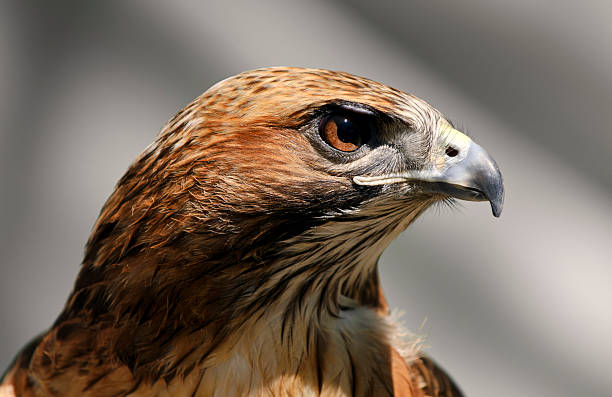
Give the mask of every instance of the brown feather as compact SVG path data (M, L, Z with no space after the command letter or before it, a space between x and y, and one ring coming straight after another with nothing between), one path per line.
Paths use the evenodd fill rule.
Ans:
M48 332L20 356L4 382L14 388L17 395L107 396L124 395L260 395L354 395L459 396L457 388L430 360L416 354L402 355L394 348L396 328L388 319L388 306L380 288L377 259L391 240L440 197L416 193L407 185L398 190L362 189L351 182L351 175L376 167L411 167L428 160L442 115L423 101L379 83L340 72L291 68L274 68L247 72L218 83L172 118L155 141L127 171L104 206L88 242L82 268L64 309ZM320 109L348 102L376 111L389 134L401 127L414 132L414 149L404 165L382 157L377 161L335 162L324 156L309 137Z

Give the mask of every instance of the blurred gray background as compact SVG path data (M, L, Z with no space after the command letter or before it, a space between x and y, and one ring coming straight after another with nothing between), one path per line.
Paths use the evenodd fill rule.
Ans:
M457 380L468 396L610 396L612 385L612 127L612 4L608 0L573 2L530 0L498 1L393 1L295 2L286 1L236 2L140 1L128 2L5 1L0 4L0 368L4 369L20 346L53 322L72 287L86 240L101 206L129 164L177 110L219 80L242 71L263 66L284 65L331 68L365 76L415 94L441 110L476 139L497 159L506 181L506 205L502 217L494 220L486 204L464 204L461 210L431 210L389 247L381 261L382 276L391 305L404 311L404 325L427 336L428 350Z

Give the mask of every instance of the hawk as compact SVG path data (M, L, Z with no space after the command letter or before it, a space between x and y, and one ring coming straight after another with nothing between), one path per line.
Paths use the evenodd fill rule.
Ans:
M151 145L130 166L103 207L87 244L81 269L65 307L51 327L23 348L7 371L0 389L1 396L460 396L460 390L446 374L418 349L418 343L401 339L401 331L391 318L379 281L377 261L388 244L430 206L455 199L489 201L495 217L501 214L504 192L500 170L484 149L458 130L436 109L414 96L364 78L327 70L277 67L249 71L217 83L174 116Z

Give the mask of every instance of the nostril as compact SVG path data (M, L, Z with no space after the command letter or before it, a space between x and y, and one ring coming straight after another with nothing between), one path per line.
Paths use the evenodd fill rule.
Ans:
M445 151L446 155L450 157L454 157L458 155L459 153L459 151L453 147L452 146L448 146Z

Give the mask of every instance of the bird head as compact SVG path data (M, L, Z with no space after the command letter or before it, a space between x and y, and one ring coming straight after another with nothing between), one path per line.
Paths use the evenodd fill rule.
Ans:
M199 176L202 188L202 199L210 196L212 184L220 190L218 199L232 204L232 212L241 207L273 213L279 220L292 213L300 214L300 224L308 224L305 219L333 219L370 211L369 217L375 223L382 212L398 219L421 212L433 203L456 199L490 202L493 214L497 217L501 214L504 193L501 174L495 162L484 149L458 130L438 111L420 99L376 82L344 73L321 70L290 68L272 68L247 72L220 82L200 97L191 111L180 113L161 136L178 140L175 146L193 139L201 145L184 152L208 165ZM158 150L169 143L160 143Z
M175 353L160 361L160 352L171 352L180 334L193 343L198 337L200 361L230 335L241 335L236 330L266 315L285 326L301 319L305 325L314 317L337 314L341 307L354 304L381 308L376 265L379 256L391 240L431 205L452 199L488 200L496 217L501 213L503 202L502 176L495 162L481 147L455 128L440 112L418 98L376 82L340 72L294 68L270 68L246 72L217 83L173 117L155 140L127 171L104 206L88 242L82 268L72 294L57 324L85 316L92 322L108 317L113 319L112 345L120 359L132 368L149 366L167 374L180 369Z
M228 266L253 268L253 262L267 264L254 267L268 269L270 263L294 263L293 272L305 263L311 268L326 268L330 262L354 269L347 274L362 274L357 269L371 269L390 241L432 204L453 199L489 200L494 216L500 216L503 203L502 176L494 160L477 143L456 129L441 113L419 98L379 83L342 72L295 68L268 68L246 72L217 83L171 119L156 140L141 155L122 178L103 209L89 241L84 262L85 269L115 269L123 287L169 267L159 266L160 260L181 263L180 271L162 283L182 286L181 281L198 279ZM82 277L81 285L87 285L98 277ZM139 271L126 271L125 263L135 263L130 268Z
M326 201L325 211L339 214L356 208L355 203L396 202L417 201L430 203L451 198L477 201L488 200L496 217L501 214L503 203L503 187L501 174L495 162L484 149L454 127L442 114L425 102L413 96L375 82L343 73L320 70L289 68L273 68L247 72L223 81L212 88L200 98L200 115L205 123L211 122L222 136L212 139L223 141L223 146L213 151L222 155L233 170L225 176L246 182L245 187L260 186L265 193L269 187L272 198L291 204L303 202L306 197L312 197L312 208L318 208L317 201ZM283 204L271 200L277 208L285 208ZM265 196L256 196L260 202L265 202ZM204 140L212 140L208 133ZM210 155L205 149L202 154Z

